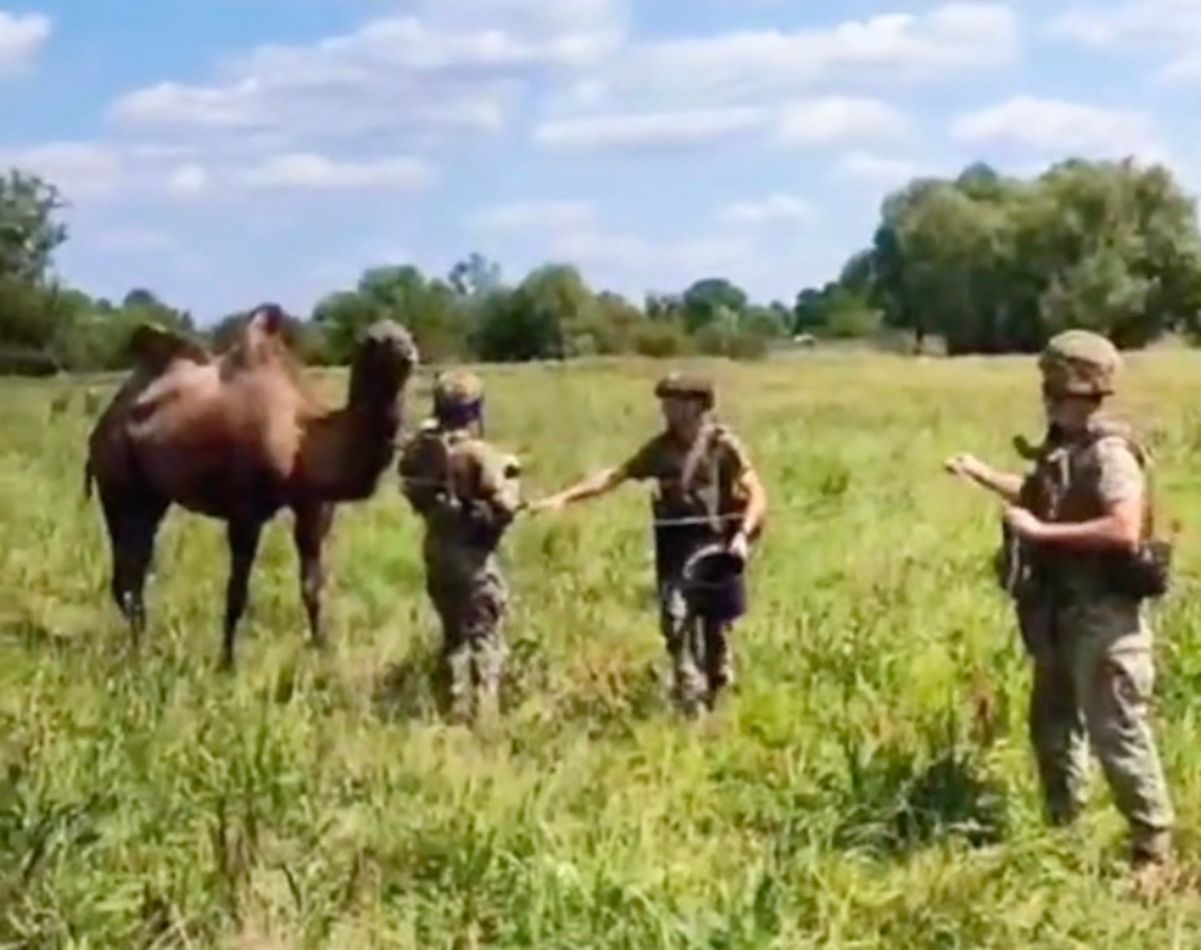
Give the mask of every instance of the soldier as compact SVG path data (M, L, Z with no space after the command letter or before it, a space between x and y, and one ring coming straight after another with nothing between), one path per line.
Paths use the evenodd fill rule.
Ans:
M474 716L493 717L499 708L499 686L506 654L500 626L507 612L507 589L495 554L502 536L520 508L519 465L514 457L502 454L482 439L483 388L480 379L468 372L442 373L434 383L434 418L426 421L404 448L399 464L403 493L426 524L423 552L428 592L441 621L444 637L444 657L449 678L452 716L463 722Z
M628 480L654 480L659 488L653 506L656 528L656 569L662 631L673 663L675 697L689 716L699 713L703 705L713 706L721 690L733 682L734 675L729 643L730 622L698 614L686 594L683 574L690 557L711 545L721 545L744 562L765 521L766 499L764 488L744 448L731 430L714 419L714 387L707 379L672 374L661 380L655 389L665 421L665 430L648 441L624 464L598 472L576 485L533 505L536 511L558 511L575 502L607 494ZM698 638L704 657L697 657Z
M1005 500L1004 527L1017 543L1018 557L1007 565L1008 587L1015 600L1022 635L1035 667L1029 725L1049 819L1056 824L1070 823L1081 810L1088 757L1086 735L1091 740L1116 803L1130 825L1133 866L1155 868L1167 859L1174 816L1147 711L1154 679L1151 631L1143 610L1144 599L1163 593L1165 565L1154 558L1164 547L1149 540L1151 511L1144 469L1149 459L1131 428L1099 414L1104 399L1112 394L1121 365L1121 355L1105 337L1074 329L1052 338L1040 358L1045 410L1050 425L1046 441L1032 451L1036 465L1028 478L999 472L970 455L955 456L946 463L950 472L993 491Z

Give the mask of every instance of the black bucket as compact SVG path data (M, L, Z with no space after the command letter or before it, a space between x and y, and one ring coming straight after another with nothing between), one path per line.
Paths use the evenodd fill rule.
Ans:
M719 546L711 546L696 552L685 564L683 575L684 594L693 612L708 619L720 622L732 622L745 614L747 605L744 560Z

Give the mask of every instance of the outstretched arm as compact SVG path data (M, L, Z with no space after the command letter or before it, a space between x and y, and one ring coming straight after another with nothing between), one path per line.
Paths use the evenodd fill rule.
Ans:
M619 487L627 478L625 467L611 467L597 472L574 485L558 493L542 499L531 506L535 512L547 511L552 512L560 511L570 504L604 495Z
M970 454L955 455L945 463L946 470L956 476L985 488L999 496L1010 504L1016 504L1019 500L1023 479L1019 475L998 471Z

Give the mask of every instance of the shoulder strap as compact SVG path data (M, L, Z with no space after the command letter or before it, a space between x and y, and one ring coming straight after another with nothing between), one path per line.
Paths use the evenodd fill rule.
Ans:
M1134 427L1123 421L1110 417L1097 417L1089 426L1087 444L1092 445L1104 438L1117 438L1122 440L1130 450L1144 473L1146 488L1144 495L1143 541L1156 537L1156 516L1154 462L1153 454Z
M708 420L698 433L686 456L681 473L681 492L685 494L689 491L702 459L707 458L710 470L710 490L702 497L711 527L716 531L720 529L721 523L719 518L717 493L720 491L718 454L713 450L723 430L719 424Z

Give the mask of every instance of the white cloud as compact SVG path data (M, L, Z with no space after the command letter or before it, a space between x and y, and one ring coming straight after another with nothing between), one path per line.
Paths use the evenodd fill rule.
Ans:
M212 81L195 86L167 80L123 95L109 108L112 120L123 125L148 125L213 134L253 132L276 137L274 147L310 147L313 142L341 138L411 135L448 131L489 132L502 128L516 98L532 77L596 65L617 47L625 33L621 0L567 0L553 5L529 0L485 0L470 4L460 0L408 2L415 11L375 17L352 31L307 44L261 46L222 66Z
M159 230L132 228L119 228L100 232L93 237L89 243L101 250L119 253L161 250L175 246L175 240L169 235Z
M781 224L792 225L811 222L815 219L816 213L812 205L804 199L794 196L775 192L763 199L734 202L722 210L721 217L728 222L760 226Z
M863 181L878 187L889 188L900 186L915 178L935 173L928 164L912 160L884 156L864 150L853 150L842 155L835 168L836 174L840 177Z
M196 163L188 163L176 167L170 174L167 180L167 190L175 196L184 197L198 194L206 189L209 178L208 172L204 166Z
M1116 47L1134 41L1166 41L1195 40L1201 36L1201 5L1195 0L1135 0L1130 2L1106 6L1097 5L1078 7L1053 20L1049 28L1052 34L1098 48Z
M786 32L775 30L730 32L713 36L657 41L634 46L598 79L610 95L664 110L702 101L710 106L788 94L820 83L838 82L843 84L920 82L997 67L1013 61L1018 45L1016 16L1007 5L996 3L950 3L921 14L891 14L843 22L828 28Z
M1201 4L1194 0L1134 0L1130 2L1108 6L1085 6L1076 8L1052 21L1049 33L1095 49L1124 51L1140 46L1167 51L1168 60L1158 72L1159 78L1170 83L1201 84Z
M557 254L587 267L619 270L633 277L643 276L651 280L671 281L677 277L693 279L711 272L730 272L754 257L754 245L749 239L739 236L702 237L673 240L654 240L637 235L599 230L584 230L557 238L553 249Z
M764 127L770 117L770 111L758 108L726 108L722 109L701 109L672 112L597 116L554 120L540 124L535 133L535 140L544 147L587 150L611 148L621 149L666 148L694 146L724 139Z
M421 190L433 181L433 173L422 161L406 157L364 161L339 161L314 153L295 152L270 156L254 166L238 171L235 176L239 184L258 189L386 189Z
M132 92L120 98L113 106L111 112L114 118L124 122L169 125L174 124L231 128L248 127L254 124L256 98L261 95L261 84L253 79L246 79L238 82L216 87L193 87L170 82L164 82Z
M857 141L899 138L907 129L907 123L901 112L875 99L833 96L793 103L783 110L778 131L779 137L784 143L801 147L819 147Z
M167 144L150 142L132 145L126 151L131 158L151 161L162 160L178 160L191 157L192 152L190 148L176 144Z
M1169 83L1184 85L1201 85L1201 50L1194 52L1187 53L1177 58L1163 68L1160 72L1160 78Z
M960 144L975 147L995 146L1045 154L1123 155L1129 153L1144 154L1155 150L1155 136L1150 116L1143 112L1104 108L1058 100L1019 96L993 107L960 117L952 126L952 138Z
M589 202L564 200L516 202L490 206L481 210L472 216L468 223L470 228L477 231L504 233L544 230L559 230L584 227L591 224L595 217L595 209Z
M874 99L832 96L788 103L780 109L757 106L722 107L619 114L581 116L549 120L536 127L535 140L546 148L582 150L623 149L627 150L689 148L774 129L777 141L788 146L815 148L861 141L897 138L907 130L907 121L896 109Z
M117 149L98 144L82 142L55 142L37 146L0 152L0 165L9 165L40 176L58 188L68 201L104 198L115 192L121 183L125 164L121 154Z
M15 72L29 67L33 60L43 47L51 34L52 26L50 19L42 14L19 15L0 10L0 74Z

